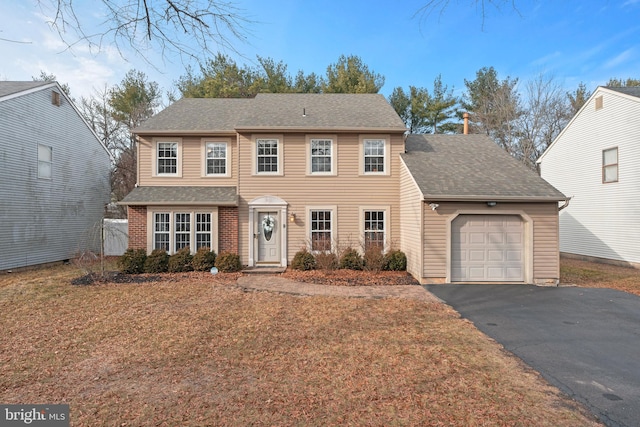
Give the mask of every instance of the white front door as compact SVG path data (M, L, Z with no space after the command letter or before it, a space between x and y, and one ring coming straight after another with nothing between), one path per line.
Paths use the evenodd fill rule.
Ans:
M254 225L258 240L258 248L257 263L280 263L280 229L282 226L279 213L278 211L265 212L259 211L257 217L257 223Z

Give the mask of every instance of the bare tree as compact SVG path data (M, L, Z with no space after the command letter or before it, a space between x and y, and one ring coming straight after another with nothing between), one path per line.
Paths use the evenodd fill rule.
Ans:
M101 50L104 45L114 45L121 55L126 58L124 48L128 46L137 54L149 62L148 52L161 52L163 59L168 59L175 54L197 60L203 56L209 56L220 50L228 49L236 52L234 44L239 41L244 42L248 31L246 26L252 22L245 16L244 11L236 7L232 2L213 0L100 0L94 9L100 12L103 23L96 27L93 17L84 16L77 12L78 4L72 0L36 0L45 14L53 13L50 24L58 33L62 41L70 48L80 44L86 44L93 50Z
M466 2L462 2L473 6L477 9L482 21L482 28L484 28L484 24L490 8L494 8L500 11L505 6L506 6L519 13L519 12L516 6L516 0L467 0ZM428 0L414 13L414 17L418 17L422 20L426 20L433 14L437 12L439 15L443 15L452 2L451 0ZM456 6L462 3L458 0L454 2Z
M535 161L553 141L566 125L572 116L572 110L565 92L552 76L541 74L526 84L526 100L523 114L519 121L519 136L514 155L531 168L535 168Z

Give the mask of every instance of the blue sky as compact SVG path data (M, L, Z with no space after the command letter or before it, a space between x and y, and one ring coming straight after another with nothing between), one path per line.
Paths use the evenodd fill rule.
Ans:
M240 0L236 2L252 22L246 43L236 43L238 54L226 51L238 62L255 65L256 54L284 62L293 76L300 70L324 75L328 65L336 62L340 55L358 55L369 68L385 77L385 84L381 91L387 97L396 86L406 88L410 85L431 88L435 77L441 73L443 83L462 95L465 79L473 80L478 69L492 65L501 77L518 77L522 83L542 73L551 75L568 90L574 90L581 81L590 89L606 83L610 77L640 78L640 0L516 0L517 12L506 4L501 11L489 5L483 23L482 15L471 0L451 0L451 5L442 13L438 10L428 16L415 16L426 0L365 1L352 0L312 2L300 0ZM184 64L177 60L163 62L155 52L148 53L158 69L151 67L134 54L123 50L126 60L112 47L107 46L101 53L91 53L82 44L69 51L45 22L50 12L38 8L36 0L0 0L0 38L30 42L25 44L12 43L0 40L0 80L30 80L42 70L56 75L61 82L69 83L74 97L89 95L92 89L117 84L130 68L140 69L167 91L184 72ZM80 13L99 20L98 2L76 0Z

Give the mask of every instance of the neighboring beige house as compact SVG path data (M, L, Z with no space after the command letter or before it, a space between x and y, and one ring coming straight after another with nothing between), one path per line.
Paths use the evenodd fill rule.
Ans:
M598 87L580 110L538 160L542 177L572 198L570 204L560 212L560 251L565 254L640 267L640 139L640 87Z
M405 135L405 125L382 95L374 94L259 94L253 99L182 99L158 114L134 131L139 136L138 187L121 202L129 207L130 247L147 249L162 248L172 253L183 247L209 246L217 252L237 251L244 266L286 266L303 246L312 251L335 250L349 246L361 249L372 244L404 250L409 260L409 272L422 282L556 282L559 278L557 220L557 202L565 196L512 159L485 137L475 135L453 136ZM457 236L470 237L472 245L465 244ZM487 192L475 191L486 188L496 190ZM490 208L486 202L498 202Z

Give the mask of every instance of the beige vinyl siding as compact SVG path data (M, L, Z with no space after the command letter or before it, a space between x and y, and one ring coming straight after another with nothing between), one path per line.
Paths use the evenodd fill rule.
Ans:
M494 207L490 208L484 203L440 202L437 210L433 212L426 201L423 206L424 218L424 241L423 245L425 266L423 277L430 281L442 281L449 278L447 261L449 256L449 232L450 222L458 213L495 214L520 214L525 222L525 247L526 257L525 266L530 270L528 274L530 282L544 282L553 281L559 279L558 212L556 203L512 203L500 202ZM529 218L532 223L530 228L527 222Z
M241 134L239 140L239 179L240 255L244 264L249 258L249 237L248 233L249 202L257 197L268 195L280 197L288 203L288 214L296 214L295 223L287 222L288 232L288 256L289 262L298 250L308 244L306 206L336 206L333 235L340 247L352 246L359 248L361 243L360 208L367 206L390 206L387 236L387 244L400 244L397 232L399 225L399 155L404 149L403 138L401 134L391 136L389 159L391 168L390 175L359 176L359 133L337 134L335 144L337 156L337 174L328 176L307 176L307 162L306 133L281 134L271 135L281 138L279 148L282 152L281 176L256 174L253 146L254 140L252 134ZM260 133L262 139L269 134Z
M153 165L156 159L152 137L140 138L138 145L138 185L143 186L236 186L238 174L237 163L237 137L233 136L209 136L217 141L224 140L228 141L227 154L230 159L227 166L231 168L231 174L227 177L212 177L203 175L205 158L203 148L203 140L206 136L179 137L173 138L177 141L181 141L182 147L181 152L182 156L178 160L182 166L182 177L163 177L153 176ZM170 141L172 137L162 137L162 141Z
M421 225L422 223L422 194L406 167L401 160L400 165L400 227L399 231L400 237L400 245L399 249L403 251L407 257L407 271L419 280L424 275L423 266L423 252L422 245L423 233Z

